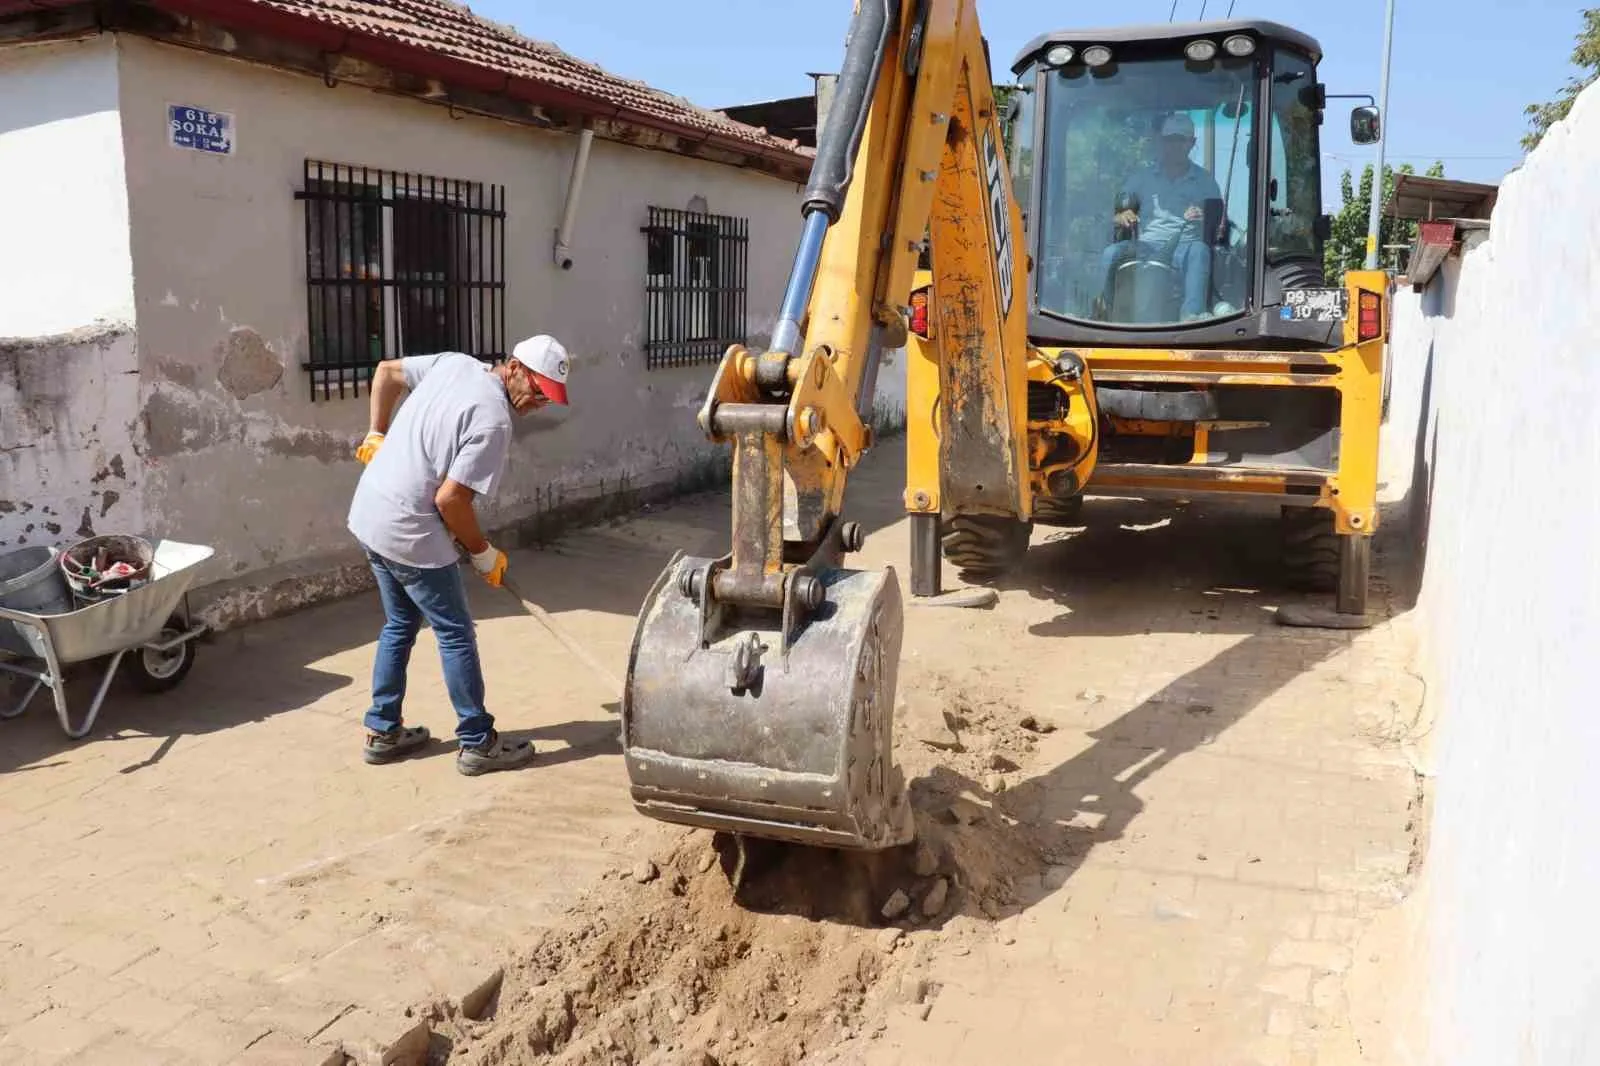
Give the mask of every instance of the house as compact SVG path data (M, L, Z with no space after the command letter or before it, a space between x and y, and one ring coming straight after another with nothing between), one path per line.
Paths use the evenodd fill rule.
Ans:
M0 0L0 548L130 531L208 544L218 550L203 595L208 618L223 626L363 587L370 579L343 524L359 469L352 452L367 428L368 370L380 357L452 349L495 361L528 334L552 332L573 352L572 407L522 419L506 488L485 516L491 529L525 530L685 484L715 454L694 421L716 363L730 342L764 343L776 315L800 226L800 197L813 154L801 146L598 68L444 0L124 0Z

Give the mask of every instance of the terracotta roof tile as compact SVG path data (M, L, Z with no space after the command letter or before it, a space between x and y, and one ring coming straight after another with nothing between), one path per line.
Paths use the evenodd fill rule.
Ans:
M394 42L622 107L681 127L713 133L757 147L805 157L812 153L793 141L779 138L636 81L612 74L593 64L573 57L553 45L523 36L512 28L481 17L462 4L442 0L248 0L255 5L326 24L385 38Z

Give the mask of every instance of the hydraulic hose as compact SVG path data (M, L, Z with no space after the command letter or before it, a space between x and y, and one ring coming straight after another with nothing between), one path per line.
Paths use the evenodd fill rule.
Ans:
M800 338L800 323L812 295L826 229L838 220L853 176L855 160L865 129L870 104L885 57L888 40L898 12L898 0L862 0L849 30L845 56L828 116L819 134L817 153L802 204L805 223L770 345L773 351L793 354Z

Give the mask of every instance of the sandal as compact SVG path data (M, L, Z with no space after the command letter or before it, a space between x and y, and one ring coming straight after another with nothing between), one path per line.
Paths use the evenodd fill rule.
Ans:
M382 764L398 760L426 745L430 738L429 730L424 726L407 728L401 727L386 733L368 732L364 748L364 760L370 764Z
M515 769L526 766L534 760L536 752L531 742L524 741L516 744L501 741L497 732L492 732L482 745L475 747L462 747L459 752L457 764L459 772L468 776L474 776L490 772Z

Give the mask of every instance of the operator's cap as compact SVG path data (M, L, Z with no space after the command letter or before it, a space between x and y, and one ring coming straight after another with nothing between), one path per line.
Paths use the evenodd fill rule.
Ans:
M1196 132L1192 119L1186 113L1179 113L1169 116L1163 123L1160 133L1161 137L1182 137L1193 140Z
M564 406L569 404L566 384L569 372L569 359L567 351L557 340L547 335L537 335L517 343L511 356L532 372L541 390L553 403Z

